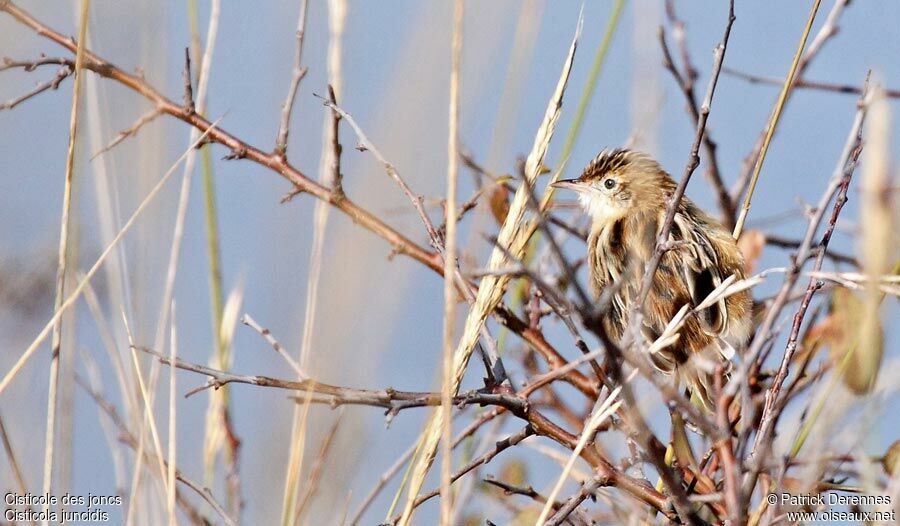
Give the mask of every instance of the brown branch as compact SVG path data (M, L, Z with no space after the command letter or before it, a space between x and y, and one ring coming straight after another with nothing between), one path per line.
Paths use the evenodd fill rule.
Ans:
M204 388L217 387L231 383L238 383L306 392L311 390L318 396L312 396L312 401L317 403L370 405L398 410L410 407L440 404L440 393L396 391L391 389L379 391L340 387L308 380L294 381L277 379L269 377L240 375L176 359L174 365L179 368L208 376L210 380ZM537 411L530 409L528 402L520 395L484 393L475 391L454 397L455 404L480 404L500 406L529 422L537 434L550 438L571 450L576 446L578 438L559 427ZM672 516L665 497L643 483L619 471L596 451L587 447L581 454L603 477L605 485L617 487L667 515ZM169 357L152 349L141 347L134 348L154 356L164 364L173 365Z
M273 153L267 153L241 140L220 127L212 127L210 121L197 113L186 115L182 106L167 98L139 76L128 73L86 49L85 56L85 68L101 76L115 81L136 92L154 104L158 110L203 131L209 130L208 141L227 147L235 157L250 160L279 174L290 182L299 190L329 203L346 214L357 223L387 241L397 253L406 255L424 264L437 272L441 273L441 263L438 255L421 247L349 199L339 198L329 189L312 180L299 170ZM71 52L75 51L76 45L70 38L54 30L36 19L12 2L0 3L0 10L5 12L40 35L53 41Z
M230 151L226 159L247 159L277 173L292 183L297 191L309 194L328 203L344 213L356 223L388 242L392 247L392 254L402 254L418 261L437 273L443 275L442 259L439 252L432 252L414 242L344 195L309 178L305 174L275 153L266 153L217 126L213 127L208 120L195 112L187 114L182 106L165 97L140 76L128 73L85 49L85 68L101 76L115 81L136 92L153 103L159 112L169 115L207 133L205 141L225 145ZM53 41L72 52L77 48L74 41L40 22L11 2L0 2L0 10L5 12L40 35ZM549 355L558 354L546 341L540 331L529 330L517 332L529 345L540 349ZM510 312L497 312L502 323L518 327L528 327ZM427 215L423 215L427 226L431 224L429 234L433 244L437 241L433 225ZM470 284L466 287L458 283L467 299L474 299ZM500 370L500 359L497 355L495 369ZM421 202L409 191L415 205ZM457 269L457 281L462 283L462 278ZM582 385L589 391L593 388Z

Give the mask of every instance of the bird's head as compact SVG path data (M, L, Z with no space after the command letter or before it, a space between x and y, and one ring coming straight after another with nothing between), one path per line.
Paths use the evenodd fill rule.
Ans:
M640 211L655 209L665 205L665 197L674 187L672 180L662 169L658 163L643 153L625 149L616 149L602 151L585 169L579 178L557 181L551 186L576 191L580 202L595 224L606 224L614 222Z

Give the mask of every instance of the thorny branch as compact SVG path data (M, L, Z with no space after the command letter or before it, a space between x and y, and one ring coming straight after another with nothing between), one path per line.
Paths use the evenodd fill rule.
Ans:
M440 394L436 393L397 391L392 389L378 391L340 387L309 380L292 381L263 376L240 375L177 359L173 363L175 367L204 375L210 378L207 384L199 389L216 388L232 383L237 383L305 392L313 391L312 402L329 404L336 406L348 404L369 405L387 408L388 418L402 409L440 404ZM473 404L498 406L527 421L536 434L550 438L568 448L573 449L578 441L576 436L562 429L533 408L523 396L475 392L454 396L454 404ZM606 486L615 486L666 515L671 515L666 498L660 493L617 469L599 453L592 449L584 449L581 455L597 472ZM163 363L172 366L172 361L169 356L149 348L136 346L136 349L153 356ZM196 389L189 392L186 396L196 393ZM592 358L586 355L585 360Z
M862 147L862 129L869 103L867 96L863 95L851 130L834 174L809 223L806 235L794 258L793 263L773 304L770 308L747 352L748 360L760 367L762 348L793 287L800 275L803 263L812 249L813 240L826 212L828 203L837 195L828 224L820 242L822 249L815 261L814 268L819 270L839 215L846 200L846 193ZM796 348L797 338L802 322L812 296L818 288L816 278L811 278L800 307L793 320L790 337L777 373L766 394L765 403L751 454L747 460L751 467L749 472L744 476L743 489L745 499L749 499L766 457L777 420L784 406L779 400L780 391L786 376Z

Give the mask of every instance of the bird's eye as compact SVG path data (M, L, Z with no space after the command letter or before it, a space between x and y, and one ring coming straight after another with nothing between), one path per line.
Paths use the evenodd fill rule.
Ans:
M603 184L606 189L610 189L614 188L616 184L616 180L609 178L611 179L606 179Z

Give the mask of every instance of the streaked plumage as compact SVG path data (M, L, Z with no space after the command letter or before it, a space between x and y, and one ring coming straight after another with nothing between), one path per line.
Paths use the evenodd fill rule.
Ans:
M616 340L620 340L627 325L632 302L638 297L644 264L652 256L660 229L666 214L666 202L675 190L676 184L657 162L643 154L629 150L617 149L602 152L589 164L578 179L559 182L557 186L577 190L580 201L592 220L588 244L588 259L592 289L598 297L607 286L621 282L604 322L608 332ZM644 307L643 334L650 343L659 337L668 323L684 304L695 306L733 273L737 279L744 279L743 258L730 233L686 197L681 200L668 240L685 242L681 246L665 253L656 272ZM717 362L730 357L748 338L752 302L748 290L727 298L687 319L681 330L678 342L653 355L652 359L657 368L684 381L703 402L709 405L713 379L711 374Z

